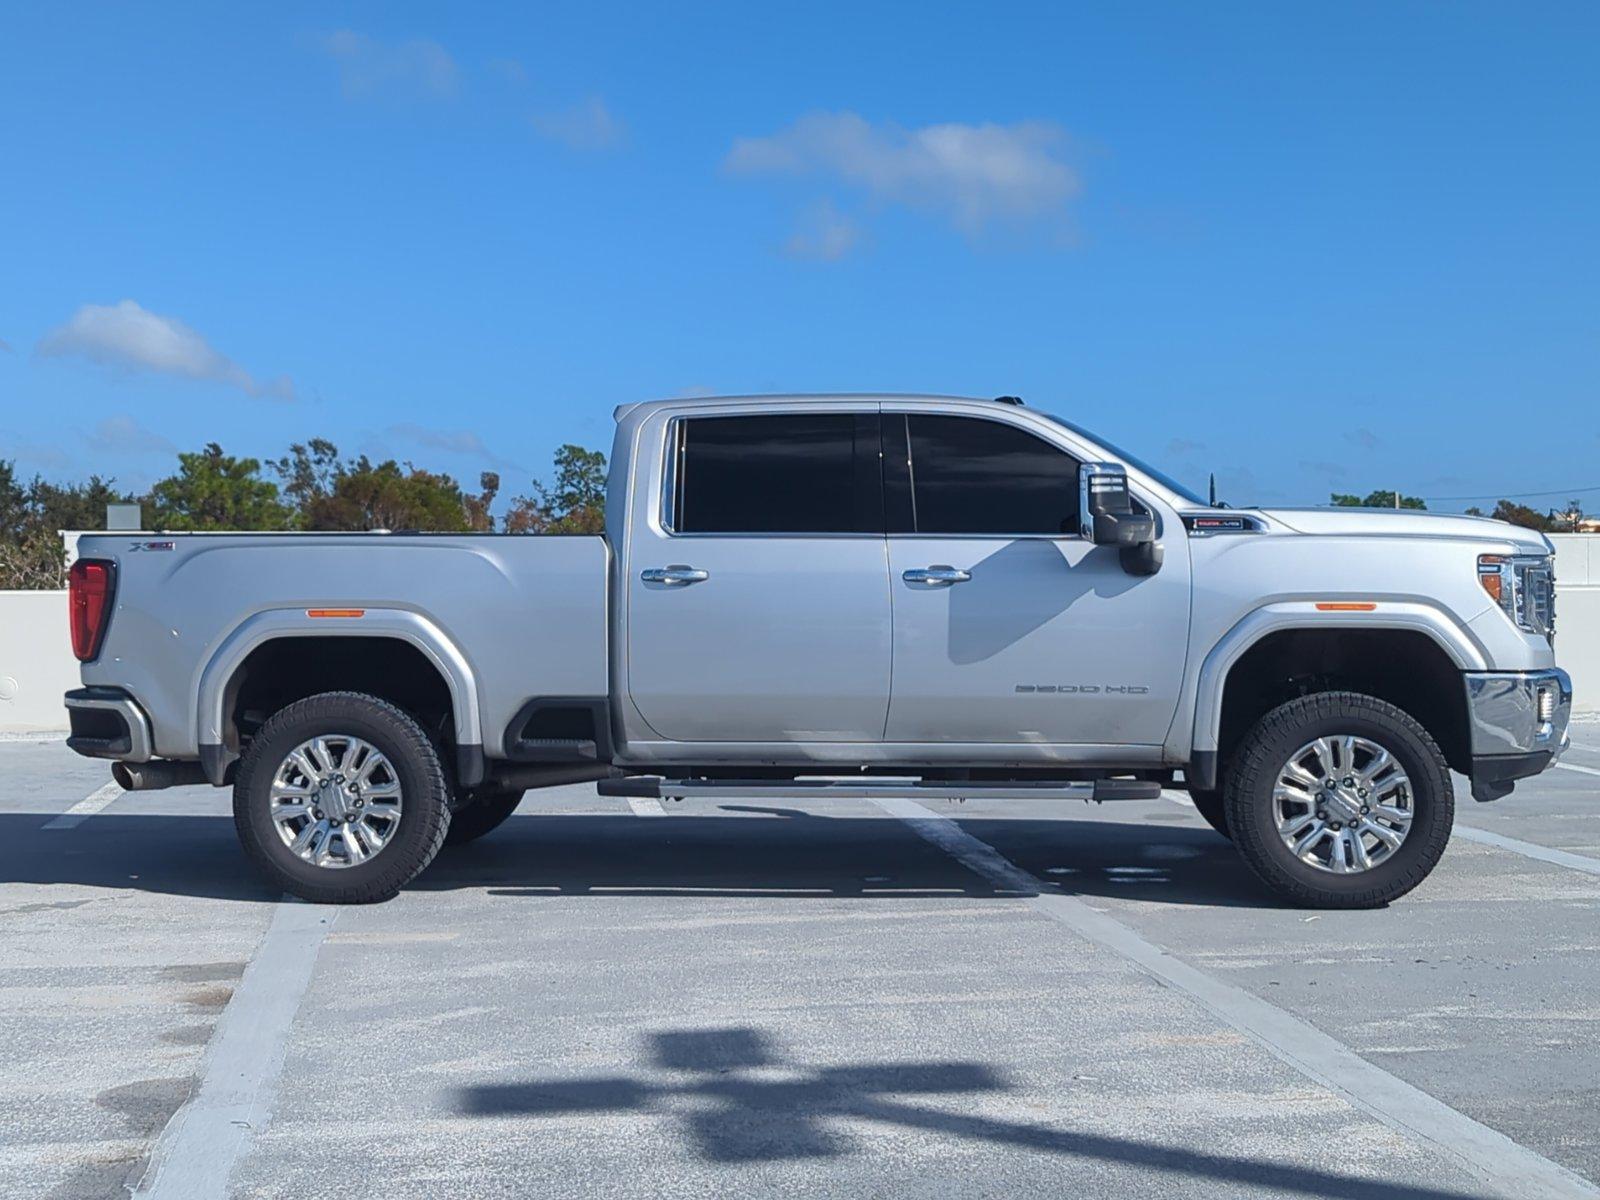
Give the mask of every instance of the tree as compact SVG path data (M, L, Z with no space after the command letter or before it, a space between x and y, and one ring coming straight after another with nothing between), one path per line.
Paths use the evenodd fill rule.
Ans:
M1504 521L1538 531L1549 531L1560 528L1560 523L1549 515L1541 514L1529 507L1503 498L1498 503L1490 515L1492 519Z
M504 522L506 533L595 534L603 532L605 518L606 456L602 453L566 443L554 454L555 479L550 486L539 480L533 482L531 495L517 497L512 500Z
M1331 503L1335 506L1377 508L1396 508L1418 510L1426 510L1426 502L1419 498L1390 491L1372 491L1364 499L1352 494L1335 493L1331 495Z
M86 483L56 485L36 477L29 489L29 504L37 521L52 532L67 529L92 530L105 528L107 505L135 503L137 498L131 493L117 489L112 481L93 474Z
M1574 533L1581 532L1585 516L1582 506L1582 502L1575 498L1569 500L1564 508L1559 514L1555 514L1555 530Z
M290 528L294 512L280 501L277 485L260 477L261 462L252 458L237 458L225 454L219 445L211 442L199 453L179 453L179 472L154 484L150 498L154 511L153 524L158 528L184 531L241 530L281 530Z
M302 527L314 530L370 530L375 529L462 532L470 529L465 497L458 483L447 474L434 473L392 460L374 463L366 455L336 468L328 494L314 498L301 514Z
M330 494L339 469L337 447L329 440L314 437L304 444L293 443L288 456L274 460L268 460L268 464L284 481L282 490L302 518L310 507Z
M87 483L57 485L36 476L25 488L16 477L14 462L0 460L0 589L54 588L61 586L65 552L58 532L64 529L95 529L103 527L106 504L132 502L131 494L116 489L113 482L93 475Z

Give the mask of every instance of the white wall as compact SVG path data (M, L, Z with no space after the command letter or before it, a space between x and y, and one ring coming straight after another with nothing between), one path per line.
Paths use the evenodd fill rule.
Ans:
M0 732L66 729L67 720L61 697L65 691L80 686L77 662L71 652L66 591L0 591Z
M0 732L65 729L67 722L60 696L79 684L77 664L71 653L65 591L18 592L0 590ZM1551 535L1557 549L1558 592L1556 654L1558 663L1574 676L1576 712L1600 712L1600 534Z
M1600 712L1600 534L1560 534L1550 536L1556 547L1557 602L1555 647L1558 664L1572 675L1574 683L1574 708L1580 712Z

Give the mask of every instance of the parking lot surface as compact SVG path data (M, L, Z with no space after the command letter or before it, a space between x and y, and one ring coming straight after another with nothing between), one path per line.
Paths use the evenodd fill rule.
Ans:
M665 804L599 798L589 786L534 793L496 834L444 853L412 889L386 905L334 909L282 900L252 876L235 842L227 793L204 788L120 795L104 769L46 738L0 741L0 1194L9 1197L231 1196L248 1198L583 1196L1600 1196L1600 724L1580 724L1566 764L1489 806L1458 790L1458 833L1433 877L1389 910L1324 914L1282 907L1180 797L1122 804L695 801Z

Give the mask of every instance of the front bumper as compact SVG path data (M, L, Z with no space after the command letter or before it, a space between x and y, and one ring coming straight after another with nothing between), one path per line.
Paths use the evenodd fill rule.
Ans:
M1509 793L1517 780L1537 774L1548 767L1566 750L1573 692L1567 672L1556 668L1529 672L1468 672L1465 681L1470 738L1472 794L1479 801L1495 800Z

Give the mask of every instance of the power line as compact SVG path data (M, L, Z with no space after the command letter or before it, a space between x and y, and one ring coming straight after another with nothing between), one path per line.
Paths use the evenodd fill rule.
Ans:
M1469 495L1438 497L1419 497L1428 502L1444 502L1481 499L1513 499L1532 498L1544 496L1560 496L1569 498L1579 494L1600 491L1600 485L1592 485L1584 487L1567 488L1523 493L1488 493Z

